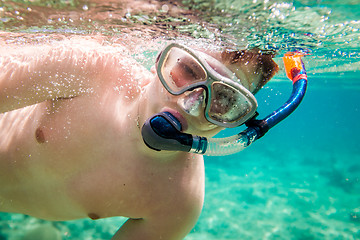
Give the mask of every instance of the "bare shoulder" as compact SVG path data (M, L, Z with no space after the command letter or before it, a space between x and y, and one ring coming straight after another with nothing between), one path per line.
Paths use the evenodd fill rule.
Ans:
M39 35L25 34L0 33L0 67L1 71L0 76L0 89L4 91L0 99L2 103L0 107L0 112L4 112L31 105L53 99L74 97L79 96L103 89L118 83L122 84L127 81L135 79L134 84L138 84L139 81L149 76L149 72L142 66L133 59L131 54L127 47L121 41L113 42L102 36L77 36L65 37L61 36L50 39Z

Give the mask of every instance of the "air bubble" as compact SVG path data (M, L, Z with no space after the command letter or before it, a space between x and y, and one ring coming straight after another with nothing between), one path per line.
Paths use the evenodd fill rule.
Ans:
M169 6L165 4L163 5L162 6L162 11L166 13L169 11Z

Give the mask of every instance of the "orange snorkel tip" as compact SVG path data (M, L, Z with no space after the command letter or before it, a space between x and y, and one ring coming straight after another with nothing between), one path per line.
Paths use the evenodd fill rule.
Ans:
M294 83L300 79L307 79L307 77L303 62L302 62L301 58L303 54L295 52L289 52L284 55L283 60L287 77Z

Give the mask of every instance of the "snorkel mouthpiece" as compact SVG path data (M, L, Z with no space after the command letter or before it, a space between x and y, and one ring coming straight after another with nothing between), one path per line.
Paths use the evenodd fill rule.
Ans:
M207 139L204 137L195 136L181 132L182 128L181 124L171 113L167 112L161 112L150 117L144 124L142 128L142 133L143 139L145 143L148 147L157 151L165 150L172 151L178 151L191 152L195 153L204 154L206 150L207 146Z
M247 129L233 136L224 138L213 138L209 139L181 132L182 129L181 124L171 113L167 112L158 113L148 119L145 123L142 129L142 134L145 144L152 149L159 151L162 150L190 152L212 156L218 156L234 154L242 150L261 137L269 130L291 114L298 106L301 102L305 94L307 85L307 77L304 65L301 59L302 55L297 53L286 53L283 59L287 76L293 83L293 91L288 101L275 111L263 119L258 120L254 117L246 123Z

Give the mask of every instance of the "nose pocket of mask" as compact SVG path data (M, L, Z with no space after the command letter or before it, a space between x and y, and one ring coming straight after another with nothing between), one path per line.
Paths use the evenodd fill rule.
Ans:
M178 105L187 113L193 116L198 117L204 110L205 105L204 101L205 97L205 93L204 89L200 88L199 89L192 90L194 91L184 93L184 94L185 95L178 99Z
M235 88L224 84L220 82L214 82L211 87L212 89L212 94L210 102L209 113L209 117L215 121L222 122L233 122L238 121L242 118L246 117L250 112L253 108L252 104L248 101L248 97L244 95L239 91Z

